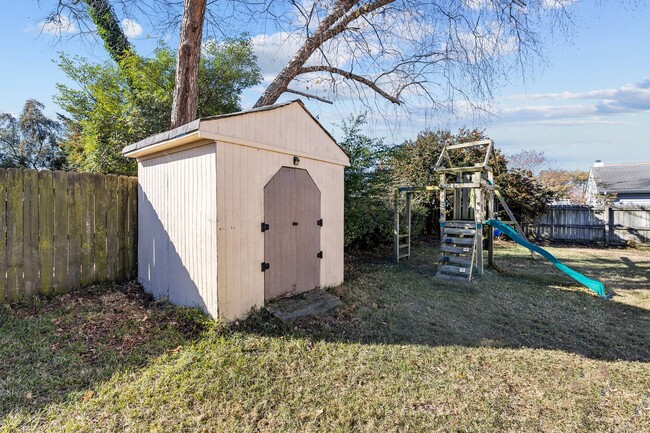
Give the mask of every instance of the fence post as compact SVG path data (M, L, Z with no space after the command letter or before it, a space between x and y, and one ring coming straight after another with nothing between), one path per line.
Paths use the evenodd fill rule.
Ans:
M604 230L604 237L605 245L609 247L610 241L610 224L609 211L609 207L605 207L603 210Z

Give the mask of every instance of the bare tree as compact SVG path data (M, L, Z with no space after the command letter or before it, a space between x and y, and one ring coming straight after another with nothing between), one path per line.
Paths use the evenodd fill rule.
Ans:
M310 83L325 81L335 90L338 84L345 82L357 92L364 87L394 104L401 104L411 97L423 97L432 105L448 102L460 97L466 101L491 99L494 83L508 79L525 68L531 58L541 54L541 39L538 33L544 30L546 25L566 22L570 17L564 5L572 3L564 0L530 0L525 3L521 0L334 0L318 0L304 2L292 1L300 17L298 29L301 46L256 103L257 107L272 104L285 92L290 91L289 84L302 76Z
M529 150L522 150L520 152L507 156L509 169L510 168L530 171L530 173L537 174L543 170L549 169L556 164L556 161L549 159L543 151Z
M375 95L394 104L430 110L442 107L461 107L473 112L485 101L491 101L495 87L516 77L525 77L536 59L543 59L543 40L548 31L559 26L562 31L571 20L571 0L433 0L300 0L251 2L246 0L153 0L149 2L130 0L110 0L127 13L136 9L146 16L156 17L160 29L179 24L181 15L181 39L178 52L179 71L172 126L191 120L194 115L192 78L200 51L200 39L204 31L204 20L208 32L239 33L243 23L258 29L275 26L279 34L295 48L293 55L257 101L256 107L275 103L284 92L304 93L324 88L341 97L359 100ZM76 0L56 0L83 18ZM108 0L83 0L88 4ZM299 89L291 88L292 84L304 87Z

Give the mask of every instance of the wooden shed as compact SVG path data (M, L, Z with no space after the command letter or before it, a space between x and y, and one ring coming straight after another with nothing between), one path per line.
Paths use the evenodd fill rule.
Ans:
M245 317L253 306L263 306L269 299L339 284L343 281L344 217L344 167L349 166L349 158L332 137L298 100L258 109L200 119L125 147L123 154L138 160L138 279L155 297L167 297L174 304L200 307L211 315L229 320Z

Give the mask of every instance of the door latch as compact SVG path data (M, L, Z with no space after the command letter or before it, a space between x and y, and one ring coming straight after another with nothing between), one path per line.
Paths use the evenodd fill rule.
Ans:
M270 227L269 224L262 222L261 225L261 232L265 232L265 231L269 230Z
M264 272L270 268L270 267L269 263L265 262L262 262L261 265L261 271Z

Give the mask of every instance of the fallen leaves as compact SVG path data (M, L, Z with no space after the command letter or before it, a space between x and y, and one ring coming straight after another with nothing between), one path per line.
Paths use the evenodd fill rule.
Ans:
M89 401L94 395L94 391L92 390L87 390L83 395L82 399L83 399L84 403L85 402Z

